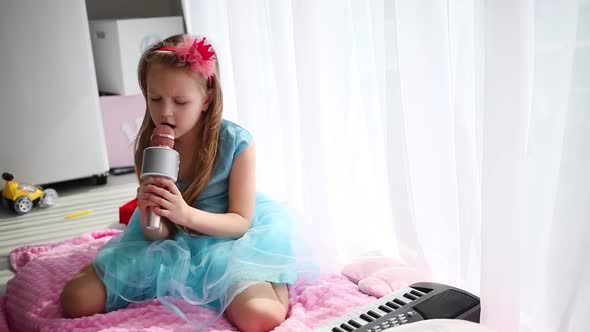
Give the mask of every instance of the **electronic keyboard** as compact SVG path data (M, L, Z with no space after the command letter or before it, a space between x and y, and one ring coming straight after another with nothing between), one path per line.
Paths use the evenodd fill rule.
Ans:
M479 323L480 309L480 302L479 298L465 291L447 285L425 282L418 282L356 309L338 318L326 322L312 331L319 332L375 332L393 328L401 325L428 319L442 318L447 319L461 319Z

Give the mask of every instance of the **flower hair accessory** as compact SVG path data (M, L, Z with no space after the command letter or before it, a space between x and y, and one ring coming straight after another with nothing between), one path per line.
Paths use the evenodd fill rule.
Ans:
M215 53L212 49L212 45L206 41L206 38L197 36L184 35L182 43L176 46L164 46L159 48L160 51L171 51L175 53L179 61L183 63L190 63L192 71L198 73L211 80L215 72Z

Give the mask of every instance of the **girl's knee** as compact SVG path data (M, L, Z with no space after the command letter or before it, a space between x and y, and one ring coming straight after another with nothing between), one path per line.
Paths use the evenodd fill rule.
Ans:
M63 311L65 317L72 318L77 318L86 316L90 316L95 314L104 312L105 298L90 289L85 288L75 284L68 284L61 293L60 299Z
M76 318L93 315L97 313L103 313L106 301L106 292L101 280L95 275L81 275L76 277L66 284L60 296L60 300L65 318Z
M267 303L252 301L242 308L240 320L236 324L241 332L267 332L272 330L283 323L285 320L287 315L287 311L284 306L279 303L275 305L270 305Z

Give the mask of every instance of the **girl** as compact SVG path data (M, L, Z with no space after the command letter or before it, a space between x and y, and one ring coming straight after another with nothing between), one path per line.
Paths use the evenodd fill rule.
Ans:
M184 314L167 296L179 297L192 304L203 305L221 312L242 331L270 331L284 321L288 311L287 285L295 281L301 268L291 246L291 220L287 212L274 202L255 192L255 152L250 132L222 118L223 103L217 58L212 47L205 38L186 35L170 37L146 50L139 63L138 74L147 109L136 143L135 161L136 171L140 174L144 147L149 146L151 134L156 125L167 124L175 131L175 148L180 154L179 180L175 183L163 178L151 178L141 182L137 192L138 206L125 231L108 242L98 253L93 263L80 271L64 288L61 297L64 314L73 318L111 311L126 307L130 302L142 302L156 298L187 320ZM146 212L149 207L163 219L160 230L146 229ZM204 322L190 323L201 328Z

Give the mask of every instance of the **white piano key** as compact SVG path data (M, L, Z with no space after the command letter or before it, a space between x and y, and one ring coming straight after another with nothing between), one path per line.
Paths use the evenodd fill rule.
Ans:
M343 323L347 323L351 319L353 319L360 324L365 325L369 323L360 317L361 314L366 314L370 309L382 316L390 315L399 310L391 308L393 313L385 313L377 308L381 305L386 305L387 302L399 299L407 303L413 302L403 296L406 292L407 293L415 289L409 287L405 287L397 291L370 302L334 319L327 321L319 327L313 330L313 332L332 332L332 328L339 326ZM371 318L375 319L372 315Z

